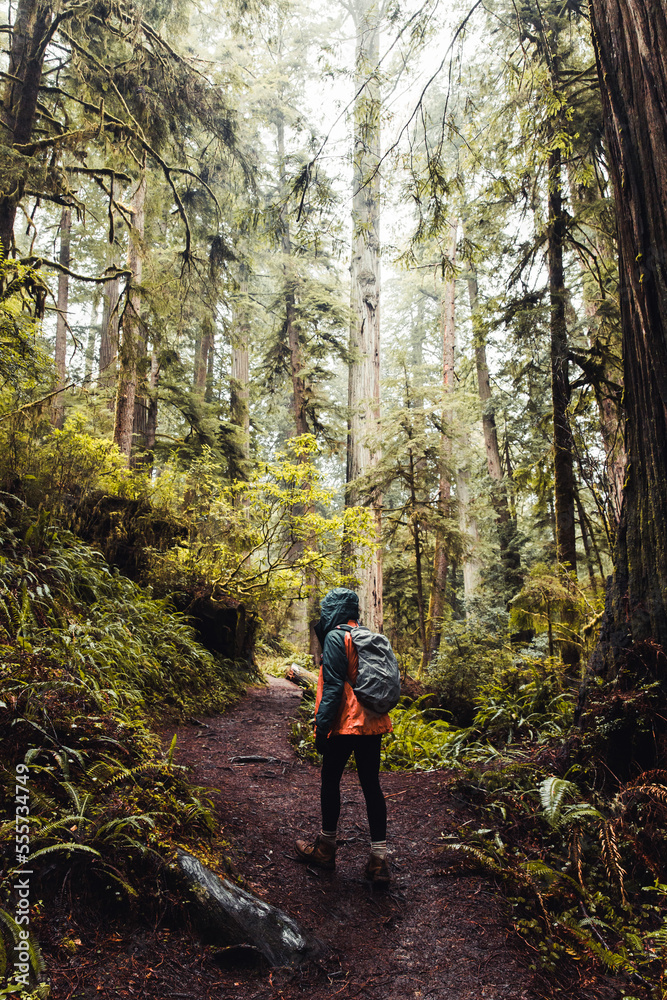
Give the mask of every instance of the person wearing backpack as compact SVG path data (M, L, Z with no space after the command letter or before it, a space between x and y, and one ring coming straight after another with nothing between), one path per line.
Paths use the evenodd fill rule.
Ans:
M381 681L385 658L394 684L401 685L396 662L386 637L369 632L359 626L359 601L355 591L340 587L329 591L321 602L321 616L315 630L323 650L315 706L315 741L318 752L322 754L321 789L322 829L313 842L296 840L298 859L328 870L335 869L336 837L340 808L340 781L346 764L353 753L362 790L365 798L370 832L370 853L364 874L371 882L383 885L389 884L390 874L386 856L386 805L379 781L380 756L382 735L393 730L386 706L393 707L399 695L392 690L387 698L387 684ZM370 680L371 687L377 686L380 678L380 699L358 697L355 688L358 680ZM354 632L370 646L370 658L364 657L361 671L358 651L353 640ZM387 648L377 654L378 643Z

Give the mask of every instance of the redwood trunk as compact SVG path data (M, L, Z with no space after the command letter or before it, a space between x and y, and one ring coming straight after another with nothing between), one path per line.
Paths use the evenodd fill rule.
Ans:
M548 255L550 308L552 412L553 417L554 467L554 505L557 558L560 565L576 577L577 566L576 551L575 512L574 446L568 411L571 395L569 379L568 343L565 308L565 291L563 261L563 246L566 222L562 207L561 149L555 149L549 154L548 241ZM561 642L561 658L568 667L575 667L580 657L579 645L568 639ZM572 635L576 625L575 617L571 609L566 607L561 615L568 634Z
M655 643L667 648L667 255L667 5L664 0L591 0L591 16L603 105L606 136L616 200L623 349L627 465L620 520L614 556L614 573L608 598L607 615L597 659L598 666L620 667L627 659L623 648L652 639L644 659L645 665L664 678L666 659L655 651Z
M380 27L380 15L377 0L357 0L352 9L356 31L352 220L350 362L348 386L348 421L346 506L368 504L372 507L376 547L369 558L362 559L360 553L352 553L353 571L357 579L362 620L372 629L381 630L383 618L382 589L381 498L372 485L364 485L363 496L358 480L372 471L379 459L380 435L380 122L381 99L378 74Z
M565 218L562 208L561 155L558 149L549 154L549 191L548 256L550 303L551 366L554 456L554 490L557 556L559 562L576 574L575 502L574 496L573 443L568 412L571 395L569 379L568 344L565 309L565 292L563 262L563 241L565 230Z

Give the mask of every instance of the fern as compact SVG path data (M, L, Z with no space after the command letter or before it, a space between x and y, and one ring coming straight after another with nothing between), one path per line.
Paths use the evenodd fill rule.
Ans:
M572 782L555 777L549 777L539 785L540 801L547 820L551 826L558 826L561 819L563 802L566 796L578 793L578 788Z
M20 927L14 918L3 909L0 908L0 922L4 924L11 934L15 944L21 943L27 943L27 947L29 956L29 964L36 978L40 978L46 967L41 951L31 935L29 935L27 942L23 939Z
M618 848L615 825L611 822L605 822L601 825L599 833L602 858L609 877L619 888L623 905L628 906L625 892L624 877L626 873L621 864L620 854Z

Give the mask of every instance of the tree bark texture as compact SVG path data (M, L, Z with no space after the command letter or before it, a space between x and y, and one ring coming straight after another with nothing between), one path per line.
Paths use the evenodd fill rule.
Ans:
M366 488L362 497L358 479L370 472L379 459L380 435L380 122L381 98L378 74L380 29L380 12L377 0L356 0L352 8L356 31L353 177L352 220L350 362L348 388L347 486L346 504L352 507L366 502L372 506L375 531L375 546L370 557L360 558L359 553L353 553L362 619L372 629L381 630L383 618L382 591L381 499L376 490Z
M649 652L656 646L667 647L667 3L663 0L591 0L591 17L602 97L607 143L616 201L623 349L627 465L620 520L614 556L614 572L607 602L607 615L595 661L596 667L618 669L628 659L623 649L643 642L648 651L643 661L664 677L664 655Z
M459 511L459 525L461 534L465 547L463 565L464 594L466 605L466 618L470 613L469 604L476 595L479 588L481 575L481 563L479 557L479 549L480 537L476 519L471 508L469 481L470 477L469 456L470 452L469 439L467 432L460 436L459 467L457 473L457 495Z
M442 296L443 380L445 403L443 414L443 429L440 442L440 471L437 504L438 522L435 534L435 548L428 617L427 657L422 661L422 671L435 656L439 647L442 628L442 621L446 600L446 587L448 568L448 555L445 534L446 520L450 517L451 495L450 471L452 456L452 434L453 412L446 402L454 390L456 331L455 301L456 287L454 269L456 261L457 223L451 224L450 243L448 250L452 271L444 285Z
M1 119L4 142L9 146L21 146L30 142L35 121L45 50L45 43L52 18L53 6L48 0L19 0L9 56L9 62L4 94ZM5 179L4 190L0 196L0 253L9 256L13 242L13 230L17 207L23 195L26 178L19 176Z
M98 328L97 323L97 318L99 307L99 291L92 297L85 358L85 369L84 371L86 384L90 384L92 377Z
M137 384L137 358L143 338L140 314L141 300L142 261L146 183L143 173L132 200L132 226L130 231L128 255L128 267L132 275L128 282L127 299L123 316L122 333L119 349L119 361L114 428L114 441L129 461L132 445L134 417L134 407Z
M66 360L68 315L69 277L67 273L60 271L58 277L57 312L55 347L55 365L57 373L59 387L64 387L66 380ZM63 208L60 224L60 239L59 262L63 267L69 268L70 262L71 208ZM62 393L54 397L53 412L53 422L55 427L61 429L64 423L64 405Z
M156 440L158 419L158 399L159 377L159 368L157 356L154 349L151 356L151 365L149 379L149 392L146 423L146 450L151 467L153 463L153 452Z
M248 463L250 451L249 390L249 332L250 328L248 306L248 266L242 263L239 270L239 290L233 302L233 325L231 337L230 416L230 422L237 428L235 449L230 456L230 478L240 480L248 479Z
M99 370L98 384L100 388L107 388L114 385L116 376L115 368L118 350L119 312L119 278L111 277L104 283L103 302L103 310L100 337Z
M210 355L213 349L214 337L214 325L212 316L207 312L202 321L200 334L197 340L195 352L194 387L196 392L203 396L206 392Z
M565 308L565 290L563 264L563 242L566 222L562 206L561 152L558 148L549 154L548 238L548 255L550 306L551 366L554 457L554 492L557 556L559 562L576 574L576 554L573 449L573 441L568 412L571 395L569 379L568 344Z

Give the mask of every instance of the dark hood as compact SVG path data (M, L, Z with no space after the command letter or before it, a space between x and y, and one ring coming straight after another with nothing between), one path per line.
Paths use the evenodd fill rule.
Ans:
M315 630L321 645L327 633L339 624L347 623L351 619L357 621L359 616L359 602L357 594L348 588L337 587L328 592L321 603L321 616Z

